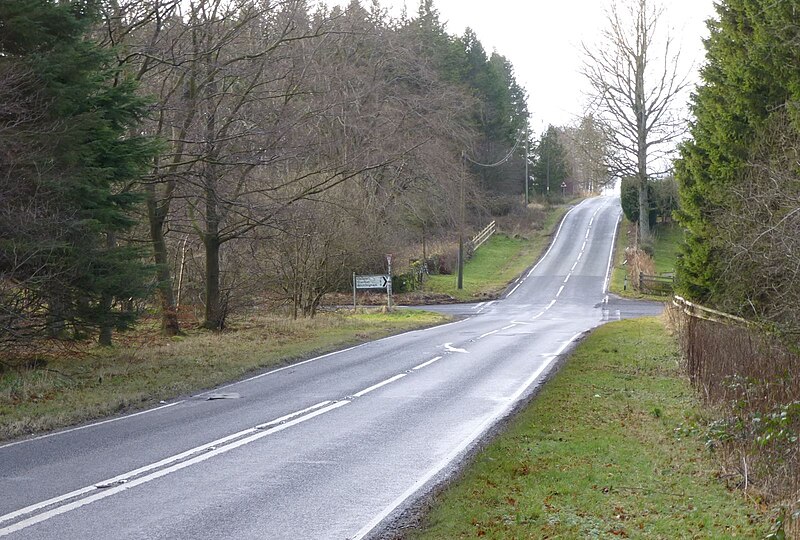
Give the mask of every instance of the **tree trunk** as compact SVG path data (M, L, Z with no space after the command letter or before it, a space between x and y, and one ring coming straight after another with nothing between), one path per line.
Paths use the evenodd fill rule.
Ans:
M112 346L113 325L108 321L103 321L100 328L98 339L98 344L101 346ZM101 306L103 310L109 312L112 305L112 298L107 296L101 300Z
M647 176L642 176L639 180L639 243L647 243L650 239L651 233L649 223L649 208L648 187Z
M47 334L50 338L57 339L61 339L65 338L67 329L64 317L64 303L57 293L49 295L48 304L48 309L46 319Z
M205 162L203 166L203 192L205 207L205 229L202 235L205 248L206 286L206 299L204 328L212 330L221 330L224 326L225 315L221 300L220 275L220 224L216 162L218 155L216 124L217 106L215 102L217 89L213 52L204 57L207 83L204 89L204 95L206 120L204 128L205 146Z
M636 119L637 139L637 175L639 191L639 243L647 243L650 239L648 187L648 138L649 130L644 78L647 60L646 56L649 40L646 13L642 4L637 15L637 30L636 34L637 44L635 82L634 111Z
M168 261L168 252L164 232L164 227L166 212L163 208L159 208L155 199L155 186L147 185L147 206L151 240L153 245L154 258L156 265L158 298L161 310L161 327L165 335L174 336L180 334L180 329L172 284L170 268Z
M225 315L221 299L220 274L220 252L221 242L219 230L220 224L217 187L216 168L212 163L205 163L204 170L205 229L202 235L205 248L206 292L205 320L202 327L213 330L221 330L224 326ZM213 137L215 121L213 112L211 112L207 121L207 137ZM212 138L208 138L211 149L208 154L209 161L213 161L215 157Z
M206 255L206 299L204 328L212 330L221 330L224 326L224 322L225 316L221 300L220 287L220 242L217 234L212 235L206 232L204 240Z
M111 312L113 304L113 296L109 294L103 294L100 300L100 308L102 315L100 322L98 341L99 345L104 346L111 346L112 342L113 328L114 326ZM106 234L106 244L107 248L112 249L116 246L116 236L112 231Z

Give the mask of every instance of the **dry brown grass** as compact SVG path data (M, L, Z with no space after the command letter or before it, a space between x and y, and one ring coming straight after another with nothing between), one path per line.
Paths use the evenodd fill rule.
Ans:
M651 256L637 247L630 246L625 249L627 263L628 281L634 289L639 290L639 278L640 274L651 275L655 275L655 265Z
M383 313L379 310L361 311L355 314L348 312L324 313L313 319L296 319L256 312L232 320L229 331L214 333L187 324L184 337L168 338L161 336L155 320L144 320L135 331L119 336L116 347L103 349L89 343L73 343L69 348L58 342L42 343L33 354L10 354L4 351L0 358L0 440L48 430L150 405L244 377L249 373L402 331L443 322L446 318L435 313L407 310Z
M733 323L723 323L686 315L676 309L671 312L672 323L677 329L683 351L686 371L693 385L707 405L714 420L710 422L706 443L719 457L724 470L723 476L732 486L743 489L753 497L767 504L782 506L785 510L784 531L788 538L800 538L800 357L777 338L760 329Z

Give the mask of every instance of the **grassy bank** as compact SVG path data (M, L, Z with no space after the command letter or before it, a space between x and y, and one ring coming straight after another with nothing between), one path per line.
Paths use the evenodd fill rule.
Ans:
M683 240L683 231L679 225L674 223L658 224L654 232L654 240L653 244L654 250L653 258L655 264L656 272L660 273L669 272L674 272L675 268L675 262L679 249L680 245Z
M505 287L534 262L549 244L554 229L569 207L561 206L552 209L548 214L541 229L522 236L511 237L501 233L495 235L477 250L472 258L466 262L464 269L463 289L457 289L457 275L433 275L428 277L424 287L426 292L445 294L462 301L471 301L495 297L504 291Z
M446 539L483 537L495 539L541 538L761 538L766 532L765 519L740 497L730 492L718 480L714 465L701 437L685 426L695 425L699 409L692 392L680 371L675 343L658 319L640 319L608 324L598 329L579 346L562 370L496 441L479 454L462 478L438 497L423 526L408 537L418 539Z
M619 224L615 241L614 260L611 277L609 284L609 291L615 294L624 296L629 293L625 288L625 279L627 272L627 266L624 264L626 259L625 249L630 245L630 233L631 223L623 216Z
M625 263L626 257L625 249L632 244L632 228L636 226L623 217L619 227L615 247L614 264L609 289L612 293L632 298L657 300L663 301L664 297L643 294L633 289L630 284L625 285L625 279L628 269ZM683 231L677 223L669 223L665 224L659 223L653 230L653 260L656 273L674 272L676 259L683 236Z
M361 342L416 328L438 324L445 321L445 317L431 312L403 310L398 312L324 313L313 319L296 320L258 315L232 321L232 329L221 334L189 329L185 336L169 339L160 336L157 331L144 328L120 337L124 344L110 349L90 348L53 351L33 359L4 358L0 364L0 440L65 426L128 410L149 406L158 402L241 378L251 372L280 365Z

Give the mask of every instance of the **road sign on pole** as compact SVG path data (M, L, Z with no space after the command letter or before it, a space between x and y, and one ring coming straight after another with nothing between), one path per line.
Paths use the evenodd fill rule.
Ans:
M386 287L387 293L387 302L388 310L391 311L392 309L392 286L391 282L392 268L392 254L387 254L386 257L388 265L388 279Z
M391 279L390 275L366 275L360 276L356 275L354 278L354 284L356 289L385 289L391 285Z

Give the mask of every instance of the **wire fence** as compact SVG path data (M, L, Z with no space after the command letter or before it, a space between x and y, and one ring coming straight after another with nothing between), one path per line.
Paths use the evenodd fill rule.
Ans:
M735 485L769 502L780 505L786 511L781 526L786 538L800 538L800 356L766 328L754 322L691 302L679 296L674 296L669 312L678 334L689 379L707 406L711 416L706 435L707 446L716 453L723 468L723 476Z

